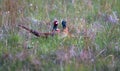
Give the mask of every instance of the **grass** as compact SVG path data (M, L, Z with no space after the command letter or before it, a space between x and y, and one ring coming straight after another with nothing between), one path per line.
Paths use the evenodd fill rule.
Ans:
M24 1L24 0L17 1L11 0L10 1L6 0L2 1L0 0L0 54L0 71L34 71L32 70L39 71L119 71L120 69L120 32L120 21L116 19L118 18L119 20L120 15L119 0L65 0L28 0ZM31 34L29 34L24 30L18 28L17 25L20 24L26 25L26 26L40 31L47 32L52 29L51 28L52 22L54 18L57 18L60 22L62 18L63 19L67 19L67 24L70 30L70 34L74 35L76 37L67 37L60 39L57 35L53 37L44 38L40 37L38 38ZM61 25L57 26L61 29ZM37 19L37 24L36 22Z

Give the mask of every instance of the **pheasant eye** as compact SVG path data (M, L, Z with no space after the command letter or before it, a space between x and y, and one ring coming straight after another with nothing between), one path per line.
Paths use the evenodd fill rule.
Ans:
M58 21L54 21L54 25L59 23L58 22Z

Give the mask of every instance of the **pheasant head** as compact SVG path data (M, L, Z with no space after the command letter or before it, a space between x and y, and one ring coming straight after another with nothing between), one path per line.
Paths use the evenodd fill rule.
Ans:
M64 20L63 19L62 24L63 29L67 28L66 27L66 23L68 23Z
M52 32L59 33L60 31L58 28L58 21L56 19L53 23L53 27Z
M54 25L53 26L53 30L57 30L58 26L58 21L56 19L53 23Z

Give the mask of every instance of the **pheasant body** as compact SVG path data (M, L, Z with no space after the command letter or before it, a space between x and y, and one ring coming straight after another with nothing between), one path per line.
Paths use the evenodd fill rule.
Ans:
M69 32L68 31L67 23L64 19L62 22L62 29L63 27L61 34L61 38L63 38L67 36L68 36Z

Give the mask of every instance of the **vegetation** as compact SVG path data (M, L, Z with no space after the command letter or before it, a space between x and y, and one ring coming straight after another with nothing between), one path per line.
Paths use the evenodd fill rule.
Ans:
M120 71L120 20L119 22L120 14L120 0L0 0L0 71L54 71ZM22 24L26 26L35 30L39 30L41 32L47 32L51 31L52 21L56 18L59 20L59 24L62 19L66 19L67 21L67 25L69 28L69 32L71 36L70 36L63 38L59 38L59 36L49 37L47 39L42 37L36 37L25 30L19 28L17 24ZM61 25L60 23L58 28L62 29Z

